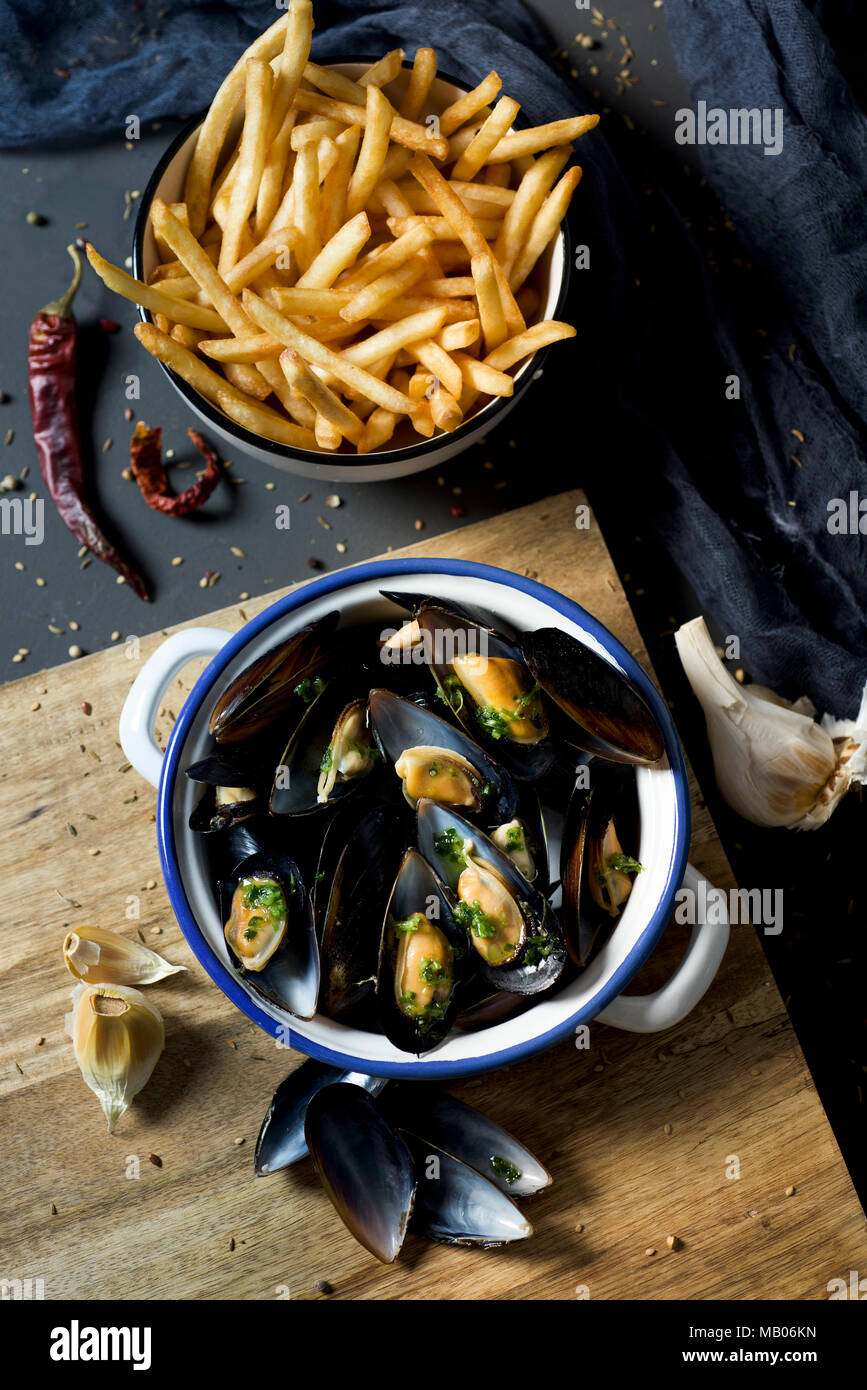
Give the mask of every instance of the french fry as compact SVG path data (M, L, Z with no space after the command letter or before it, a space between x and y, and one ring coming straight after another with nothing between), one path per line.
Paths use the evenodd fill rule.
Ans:
M347 384L361 391L378 404L397 413L410 413L414 405L409 398L389 387L355 364L345 361L341 354L333 351L302 331L277 310L246 289L243 293L243 304L249 315L263 329L279 339L285 346L294 348L308 363L313 363L332 373Z
M215 170L232 118L244 92L247 60L253 57L269 61L280 53L289 19L289 12L274 22L244 53L222 83L207 113L198 135L196 145L186 175L183 200L187 205L190 230L194 236L201 236L205 226L211 187Z
M365 126L367 122L367 108L363 106L302 90L297 93L295 100L298 109L317 115L331 117L341 121L347 126L355 124ZM427 128L398 115L394 115L390 130L391 139L408 150L427 151L434 157L444 159L448 156L448 143L444 138L431 136Z
M370 238L370 224L366 213L362 211L345 223L340 229L318 253L306 268L296 284L297 289L329 289L341 273L354 263L360 251Z
M189 222L187 209L185 203L174 203L169 205L173 213L183 225L188 226ZM155 240L158 253L163 260L170 259L170 250L160 238L155 235Z
M399 417L394 412L388 411L380 407L376 407L366 421L357 445L357 453L362 454L367 454L379 449L392 438Z
M278 357L283 350L283 345L276 339L267 334L254 334L247 337L229 337L214 339L201 339L198 344L199 350L212 360L220 362L245 363L254 363L269 357Z
M381 275L398 269L432 242L434 236L426 226L417 226L391 243L387 243L373 251L364 261L349 272L341 283L340 289L360 290L374 281Z
M351 179L347 195L346 214L351 218L364 208L377 181L388 149L389 132L394 116L393 108L377 86L372 85L367 88L365 128L357 163Z
M340 308L350 301L351 295L349 291L327 288L304 288L297 285L293 288L285 287L275 292L274 302L280 311L288 315L314 315L326 317L338 315Z
M415 294L408 294L389 301L378 309L373 322L397 320L409 314L436 308L445 309L445 324L462 322L476 318L477 308L474 302L466 300L449 300Z
M336 139L346 129L340 122L330 119L312 120L305 125L297 125L293 128L290 142L292 151L298 152L304 144L312 143L318 145L319 141L324 138Z
M202 330L194 329L184 325L176 323L171 331L171 337L184 346L191 350L195 350L206 335Z
M576 333L574 326L555 320L547 320L539 322L515 337L508 340L488 354L484 360L485 364L501 371L505 371L525 357L532 355L555 341L574 337Z
M293 186L294 192L293 221L299 236L296 253L302 271L306 271L311 265L321 249L319 242L320 184L317 146L305 145L298 153L294 169Z
M314 432L317 445L322 449L333 451L340 447L343 437L337 427L317 412L315 416Z
M460 230L456 227L451 219L445 216L424 216L414 215L410 217L388 217L387 222L388 228L397 238L416 227L427 226L432 231L434 240L463 240ZM489 218L474 219L475 229L485 241L495 238L498 234L501 225L499 219Z
M400 47L387 53L367 70L359 80L359 85L368 89L372 86L380 88L392 82L400 72L405 56L405 51Z
M399 108L399 115L413 121L417 121L427 98L437 70L437 57L434 48L417 48L415 55L408 85Z
M387 355L396 353L400 348L417 343L435 335L443 326L446 308L442 307L407 316L387 326L373 335L356 344L344 348L341 354L344 360L363 366L371 366ZM448 356L439 349L443 357Z
M429 273L429 264L419 252L396 270L384 273L359 290L340 311L340 317L349 322L375 317L389 301L398 297Z
M462 388L462 378L460 369L445 350L433 340L409 342L405 345L410 357L421 364L426 370L443 383L451 395L458 397Z
M273 434L261 426L261 422L268 422L273 429L279 426L284 435L284 442L291 443L293 447L311 448L315 442L311 432L297 426L292 426L275 412L246 396L203 362L192 352L151 324L139 323L134 328L135 336L152 355L178 374L205 397L225 409L224 401L229 401L240 410L246 411L249 419L260 422L247 427L273 438Z
M170 297L159 289L140 282L106 260L88 242L86 252L89 263L99 277L109 289L155 314L160 313L176 323L182 323L189 327L218 333L227 332L227 324L214 309L188 303L181 299Z
M441 381L436 381L430 393L428 401L434 425L448 432L452 432L461 424L463 417L463 412L457 400L446 388Z
M257 194L255 222L257 233L261 236L269 226L280 202L282 182L297 114L291 107L308 60L313 27L313 14L311 0L293 0L289 13L283 47L275 78L268 138L268 148L261 182Z
M472 318L445 325L435 339L436 343L447 352L464 349L478 340L480 333L480 323L478 319Z
M495 396L512 397L514 390L514 380L505 372L495 368L487 361L480 362L477 358L457 350L453 359L460 369L464 385L478 392Z
M505 272L509 274L526 240L529 229L535 216L571 154L570 145L555 147L539 157L523 177L512 202L505 214L502 226L495 244L494 253L503 265Z
M471 214L477 217L502 217L515 193L511 190L490 187L483 185L463 182L451 184ZM387 212L392 216L417 215L435 215L438 210L432 198L423 189L399 187L399 193L404 196L405 211L393 212L388 207ZM507 166L491 166L497 168Z
M550 241L559 233L560 223L565 215L575 189L580 181L582 174L581 166L573 166L563 176L551 191L534 218L526 240L509 276L509 284L513 291L521 287Z
M513 167L510 161L502 164L487 165L483 172L486 187L501 191L510 191L510 185Z
M491 351L506 339L507 335L505 316L492 255L474 256L471 261L472 274L476 289L476 293L486 352Z
M505 135L488 155L488 163L499 163L537 152L578 138L596 126L600 118L596 113L583 116L569 118Z
M339 398L312 373L298 353L293 348L285 348L278 360L289 384L303 396L323 418L351 442L358 443L363 427L361 420L341 402Z
M425 153L415 153L409 163L410 171L425 190L430 194L443 216L448 222L471 256L488 253L487 240L457 194Z
M320 235L323 246L327 244L345 222L347 193L350 179L361 137L361 128L356 124L343 131L334 141L335 156L333 165L324 176L320 201ZM320 159L320 172L323 165Z
M520 109L520 104L508 97L501 97L490 115L460 158L452 171L452 180L472 180L487 162L490 154L512 125Z
M308 60L304 73L304 81L335 100L346 103L363 104L365 100L366 90L358 83L333 68L324 67Z
M242 231L255 204L265 162L273 85L273 75L269 62L250 58L246 64L245 117L237 169L232 186L217 268L223 277L239 258Z
M420 282L417 287L417 293L437 298L464 298L475 294L475 283L471 275L466 277L460 276L444 277Z
M439 125L442 135L447 137L475 116L495 98L501 89L503 83L495 71L491 71L479 85L450 105L441 115Z
M284 176L290 151L291 139L295 127L296 113L292 109L285 114L281 127L271 142L266 152L265 162L256 200L255 225L257 235L262 235L267 229L280 203Z
M268 407L254 401L241 399L222 390L218 395L216 403L224 413L254 435L260 435L291 448L317 449L317 441L312 429L286 420ZM311 412L311 426L314 418Z

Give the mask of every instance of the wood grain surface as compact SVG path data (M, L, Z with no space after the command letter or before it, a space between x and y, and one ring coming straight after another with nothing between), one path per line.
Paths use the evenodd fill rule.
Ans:
M718 978L690 1018L662 1035L636 1036L593 1025L589 1051L565 1043L537 1058L451 1089L519 1135L553 1172L554 1187L526 1204L536 1235L510 1249L486 1252L431 1245L411 1235L396 1266L381 1267L344 1231L308 1161L265 1180L252 1176L253 1145L273 1088L301 1057L280 1049L227 1001L195 962L172 915L158 869L153 792L127 764L117 741L118 713L141 664L165 635L156 634L4 686L0 713L0 882L4 899L0 940L0 1279L43 1279L46 1298L316 1298L315 1281L328 1281L335 1297L389 1299L825 1299L829 1280L867 1267L867 1225L753 929L736 926ZM88 922L135 934L190 971L151 988L166 1021L167 1047L150 1082L110 1138L96 1099L80 1079L64 1024L71 983L59 953L64 930ZM396 553L486 560L553 585L600 618L647 667L647 658L599 529L576 529L574 491ZM731 887L730 872L709 816L694 794L693 864L719 887ZM684 938L671 930L633 987L655 988L677 960ZM279 594L210 614L200 622L238 628ZM198 671L190 667L167 695L159 728L164 735Z

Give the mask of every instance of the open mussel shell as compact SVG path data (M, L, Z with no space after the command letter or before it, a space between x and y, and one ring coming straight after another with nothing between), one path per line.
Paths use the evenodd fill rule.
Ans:
M551 987L561 975L567 956L559 920L543 895L537 891L484 833L452 811L431 801L421 801L417 811L417 846L454 896L453 915L460 926L464 921L480 972L493 988L521 995L537 994Z
M349 1232L374 1256L385 1264L394 1262L405 1240L416 1191L416 1172L408 1146L383 1117L368 1092L357 1086L338 1082L320 1089L310 1100L306 1110L305 1132L306 1142L325 1190Z
M242 823L260 814L266 807L266 800L263 794L254 788L245 786L208 785L191 813L188 824L190 829L198 833L213 834Z
M466 935L454 924L448 902L429 863L412 847L404 854L386 910L382 931L377 974L377 998L383 1030L391 1042L403 1051L421 1054L440 1044L449 1031L457 1005L458 991L467 953Z
M491 1027L516 1016L533 1006L533 997L493 990L485 977L479 976L469 984L466 992L462 991L460 1006L453 1019L453 1027L460 1032L476 1032Z
M512 818L517 806L517 792L507 771L464 733L431 711L381 688L369 693L369 709L372 728L386 763L403 780L405 797L412 805L424 795L462 808L466 814L478 816L485 824L499 824Z
M561 920L570 957L575 964L585 966L594 948L609 933L626 903L637 871L625 871L630 864L637 864L640 831L638 802L634 768L594 758L589 768L589 785L576 784L565 819L560 862L562 889Z
M566 632L556 628L543 628L523 635L521 650L527 666L535 679L569 718L562 731L564 737L578 748L614 761L649 766L659 761L665 750L663 734L650 708L630 680L610 662Z
M270 782L271 770L267 753L260 740L254 748L243 745L217 746L205 757L190 765L184 772L188 779L204 786L205 790L190 816L189 825L192 830L202 833L213 833L247 821L267 809L265 790Z
M315 1015L319 990L320 967L311 906L297 865L286 856L257 852L238 863L229 878L220 883L220 906L230 959L247 986L263 1000L304 1020Z
M322 977L320 1007L329 1017L354 1026L371 1028L379 1024L374 999L382 925L405 842L405 825L402 809L384 802L374 803L359 821L345 824L346 838L334 871L322 926L320 950Z
M516 816L491 830L490 837L495 845L512 860L513 864L536 889L547 896L550 883L547 830L541 803L535 787L525 785L520 789L518 810Z
M378 764L379 754L368 728L366 704L351 678L334 681L313 700L294 732L277 766L270 798L270 809L274 815L303 816L333 807L337 802L359 788Z
M531 1152L512 1135L473 1107L432 1085L398 1082L391 1085L378 1103L381 1111L393 1126L439 1148L470 1167L511 1197L522 1197L536 1193L552 1185L551 1175Z
M432 673L443 698L470 736L491 750L492 755L518 779L534 779L543 775L554 762L555 749L549 735L548 719L539 687L523 662L520 649L498 633L465 618L453 610L435 606L422 606L416 619Z
M254 1159L254 1170L257 1177L270 1175L295 1163L308 1154L305 1132L305 1118L310 1099L325 1087L339 1083L356 1084L375 1096L388 1084L386 1080L309 1059L299 1066L280 1084L274 1094L258 1135Z
M286 641L270 649L236 676L216 703L209 719L209 731L222 744L248 739L260 733L295 703L303 708L305 691L337 656L334 635L340 615L334 611L307 625Z
M413 1232L436 1242L492 1249L533 1235L533 1226L516 1205L497 1187L473 1169L430 1142L407 1132L404 1137L412 1158L417 1176L417 1190L410 1225Z

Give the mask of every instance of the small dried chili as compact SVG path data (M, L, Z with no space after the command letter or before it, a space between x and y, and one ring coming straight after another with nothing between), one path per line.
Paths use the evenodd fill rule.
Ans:
M77 326L71 311L71 305L81 280L81 261L75 246L68 248L75 264L73 280L63 298L46 305L35 317L30 327L28 359L29 392L35 445L46 485L62 519L71 531L92 554L115 569L139 597L147 601L149 596L145 581L104 535L85 497L84 467L81 452L75 395Z
M151 430L140 420L130 441L130 455L132 471L144 498L150 507L172 516L183 516L200 507L210 496L222 476L216 453L207 446L201 436L190 427L187 433L205 460L206 469L196 483L177 495L170 493L167 473L161 459L161 429L157 427Z

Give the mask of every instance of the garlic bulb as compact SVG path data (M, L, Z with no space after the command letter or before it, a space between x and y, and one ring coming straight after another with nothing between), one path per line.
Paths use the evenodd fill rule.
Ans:
M107 1118L109 1132L113 1133L116 1124L129 1107L134 1097L146 1084L164 1047L165 1035L161 1014L138 990L120 985L79 983L73 992L73 1012L67 1017L67 1029L72 1038L75 1056L85 1082L97 1096Z
M88 983L107 983L138 986L154 983L171 975L183 971L186 967L173 965L157 953L138 942L111 931L91 926L82 926L68 933L63 943L63 954L66 965L75 977Z
M867 782L867 690L866 686L858 717L853 721L841 721L825 716L820 726L814 719L815 709L804 696L793 705L763 686L739 686L719 660L704 619L699 617L677 629L675 639L684 671L704 711L718 786L727 803L746 819L760 826L815 829L826 821L853 782Z

